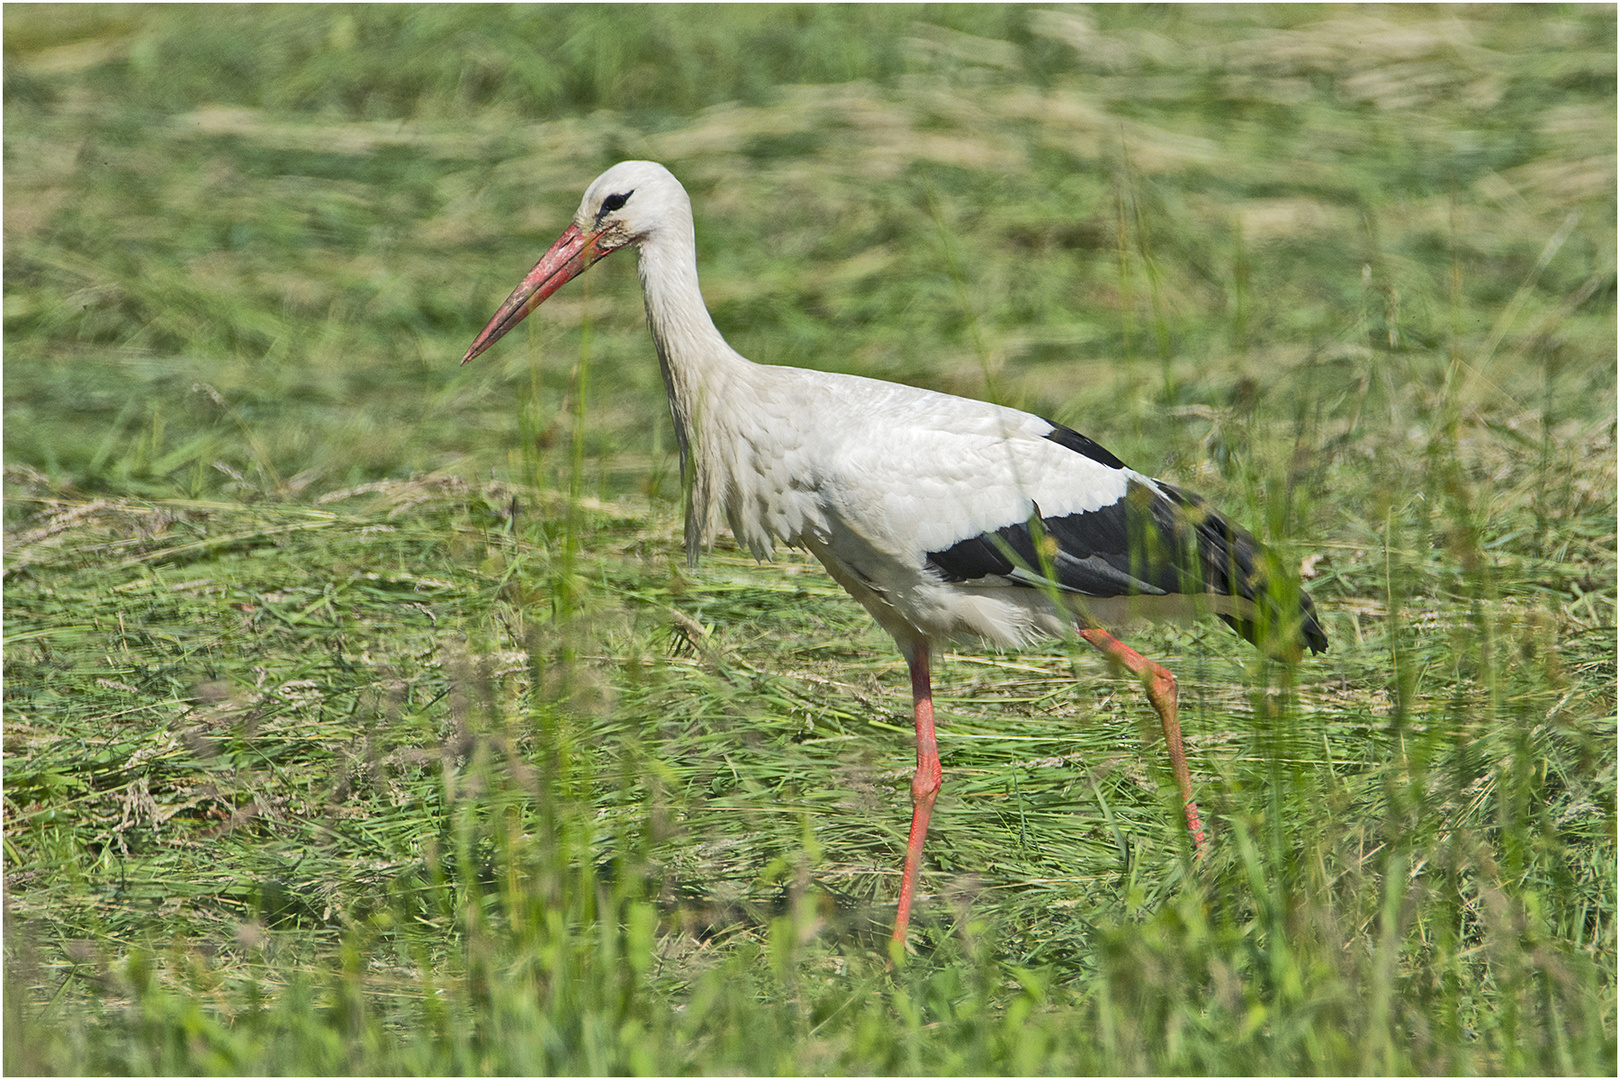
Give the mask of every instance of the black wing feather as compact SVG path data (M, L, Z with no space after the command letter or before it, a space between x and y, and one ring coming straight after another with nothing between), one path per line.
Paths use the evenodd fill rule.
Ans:
M1283 626L1282 611L1263 570L1264 549L1252 535L1228 521L1199 496L1156 481L1152 485L1131 479L1124 498L1098 510L1046 518L1036 506L1030 520L965 539L944 550L927 554L927 563L949 583L998 576L1027 587L1037 587L1028 575L1037 575L1067 591L1094 597L1211 593L1242 597L1263 607L1269 625ZM1123 464L1099 445L1069 429L1055 424L1051 440L1111 467L1123 469ZM1301 589L1298 604L1300 642L1317 653L1328 646L1310 597ZM1253 620L1220 615L1248 641L1259 644L1260 631ZM1038 553L1038 536L1046 557Z

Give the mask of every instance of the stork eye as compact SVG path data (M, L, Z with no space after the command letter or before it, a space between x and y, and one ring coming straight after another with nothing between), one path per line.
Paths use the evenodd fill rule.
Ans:
M620 194L613 194L606 197L599 208L595 219L599 224L606 215L622 208L627 202L633 190Z

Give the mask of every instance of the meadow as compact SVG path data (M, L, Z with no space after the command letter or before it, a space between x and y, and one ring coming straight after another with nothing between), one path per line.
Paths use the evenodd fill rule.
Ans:
M8 4L4 13L4 1070L9 1073L1345 1073L1614 1074L1616 1062L1616 28L1614 7L113 7ZM1134 628L1126 639L1180 678L1189 759L1214 850L1192 860L1152 713L1136 687L1075 641L1013 654L954 648L935 669L944 785L931 828L911 954L894 967L886 947L905 843L913 749L905 667L888 638L803 554L760 565L729 542L687 567L676 447L630 255L605 260L466 369L460 354L608 164L634 156L665 162L693 195L704 296L730 343L755 360L872 375L1026 407L1085 432L1137 468L1203 493L1297 567L1319 607L1331 650L1293 665L1261 657L1217 622Z

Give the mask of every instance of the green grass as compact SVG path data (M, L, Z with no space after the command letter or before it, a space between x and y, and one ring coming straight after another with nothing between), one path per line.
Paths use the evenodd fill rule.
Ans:
M5 10L5 1066L8 1072L1611 1073L1615 1071L1615 25L1613 8L390 8L9 7ZM695 570L683 566L675 445L628 255L601 264L471 367L454 362L604 166L629 155L664 160L693 193L705 295L728 339L754 359L876 375L1009 402L1079 427L1138 467L1200 491L1307 571L1332 650L1293 667L1262 659L1218 624L1133 630L1131 642L1178 673L1191 763L1215 851L1194 867L1142 694L1065 642L1017 655L951 652L937 673L945 783L930 835L912 958L891 970L885 946L909 814L911 736L904 664L867 616L796 552L762 568L727 543Z

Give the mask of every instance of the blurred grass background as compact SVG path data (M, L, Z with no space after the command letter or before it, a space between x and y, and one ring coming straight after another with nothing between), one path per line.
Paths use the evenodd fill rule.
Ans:
M1615 11L1604 7L176 7L7 5L4 16L6 1070L77 1072L1612 1072L1615 1067ZM1136 466L1204 492L1303 566L1334 645L1297 669L1264 663L1217 626L1155 628L1134 639L1181 676L1190 754L1218 849L1195 873L1184 863L1170 784L1139 695L1084 653L951 654L939 687L946 784L930 839L917 956L896 974L882 963L907 818L910 745L903 664L863 613L796 555L761 569L726 545L695 572L681 566L675 447L629 257L606 261L469 369L455 360L605 166L628 156L664 161L692 192L705 297L731 343L756 360L871 374L1029 407L1087 432Z

